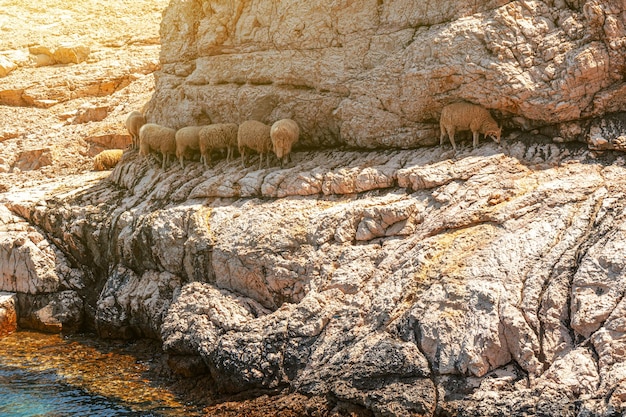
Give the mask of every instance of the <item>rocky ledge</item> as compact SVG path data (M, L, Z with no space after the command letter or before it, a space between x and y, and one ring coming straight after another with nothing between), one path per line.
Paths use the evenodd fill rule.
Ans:
M624 302L626 223L624 215L626 171L622 155L598 156L581 146L535 142L528 136L525 141L504 141L501 147L491 143L452 156L447 148L362 152L342 149L295 153L291 167L258 170L223 161L207 170L199 162L162 171L158 162L129 150L110 176L98 172L22 192L3 194L0 249L3 290L19 292L20 319L46 323L46 310L60 328L91 327L104 337L151 337L161 340L175 370L185 376L210 374L216 391L224 394L282 389L310 397L329 396L360 408L365 415L500 415L504 410L512 415L608 415L623 410L626 397ZM9 280L17 263L30 266L18 285Z

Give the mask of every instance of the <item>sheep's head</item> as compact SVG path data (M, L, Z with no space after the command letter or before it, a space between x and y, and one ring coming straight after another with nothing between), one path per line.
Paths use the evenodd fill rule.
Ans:
M485 139L489 135L493 141L500 144L500 137L502 134L502 129L495 120L491 119L484 122L482 126L481 133L485 135Z
M485 131L484 135L486 136L484 137L491 137L496 143L500 144L501 134L502 128L498 127L494 127L496 128L491 128Z
M292 141L285 138L280 137L273 140L272 145L273 150L276 156L280 159L289 154L290 154L292 146Z
M139 150L139 155L143 155L144 156L149 154L149 145L144 141L140 141Z

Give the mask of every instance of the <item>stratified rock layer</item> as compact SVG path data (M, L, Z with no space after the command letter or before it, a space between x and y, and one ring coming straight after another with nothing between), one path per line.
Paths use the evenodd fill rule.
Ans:
M160 338L183 373L185 358L200 357L221 393L288 387L305 395L328 395L366 408L378 415L432 415L443 411L468 415L496 415L504 409L521 416L530 407L543 412L576 406L600 415L623 409L624 353L623 305L625 228L625 170L623 157L598 161L584 148L550 144L509 142L500 147L488 143L450 159L446 149L372 151L296 152L291 167L257 170L222 161L207 171L200 163L190 163L184 170L174 163L164 172L157 161L128 151L107 181L93 182L71 192L11 198L7 206L44 230L57 246L92 273L94 292L83 297L86 311L93 311L93 326L105 337L147 336Z
M204 1L173 1L165 12L161 29L161 70L157 72L156 92L149 106L149 119L175 128L203 123L236 122L253 119L269 123L288 116L301 124L301 145L324 147L338 142L364 148L392 147L406 148L433 144L439 134L436 124L443 105L465 99L491 109L506 126L527 129L554 124L554 138L588 140L581 128L581 119L626 111L625 7L621 0L563 1L512 1L486 0L475 2L448 0L437 2L418 0L339 2L332 0L277 2L266 0L243 0L234 2Z

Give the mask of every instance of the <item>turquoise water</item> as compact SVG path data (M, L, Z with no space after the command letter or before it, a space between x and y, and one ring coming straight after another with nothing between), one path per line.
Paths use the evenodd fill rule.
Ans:
M0 417L23 417L40 416L44 417L81 416L99 417L112 416L159 416L151 412L135 412L112 400L96 395L92 395L81 389L67 384L53 372L39 371L32 373L26 370L0 365Z

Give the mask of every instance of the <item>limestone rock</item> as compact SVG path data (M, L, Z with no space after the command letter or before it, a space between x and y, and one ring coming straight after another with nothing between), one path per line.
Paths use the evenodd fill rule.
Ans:
M590 125L587 141L591 149L600 150L615 150L626 151L626 112L621 113L616 113L595 121Z
M622 384L624 373L621 319L625 304L620 295L623 262L624 164L618 157L598 161L582 146L504 141L500 146L486 142L476 149L464 148L451 160L441 148L368 152L346 151L294 152L294 166L257 170L222 161L207 169L193 161L183 169L175 163L163 172L158 162L130 151L107 179L63 192L42 190L11 196L10 208L38 226L90 273L82 279L84 308L100 335L112 337L148 336L161 339L178 373L191 376L190 365L199 359L222 393L285 388L307 395L334 397L384 415L434 414L443 410L468 415L497 415L503 408L520 417L528 406L547 412L574 406L570 398L579 398L586 410L623 406Z
M6 308L5 314L8 321L12 320L21 327L49 332L76 331L82 326L84 314L83 299L76 291L83 291L85 285L83 273L78 269L72 267L66 256L47 240L43 234L25 221L11 214L4 205L0 205L0 290L15 293L15 300L13 309Z
M89 56L90 52L90 48L88 46L81 44L68 43L64 43L55 48L53 55L54 60L59 63L64 64L76 63L77 64L87 60Z
M70 333L80 330L83 323L84 315L84 305L83 298L75 291L68 290L50 294L31 295L27 294L18 294L19 306L19 314L18 323L21 328L32 329L45 332L54 333L66 332Z
M77 113L71 122L74 124L77 124L100 121L104 119L108 116L109 110L107 106L96 106L89 103L80 107Z
M155 93L147 111L152 120L175 128L209 122L237 122L252 118L267 123L287 117L297 120L302 132L299 146L323 148L338 142L364 148L394 147L409 148L434 144L438 136L437 120L442 106L457 100L467 100L490 108L506 126L527 129L570 122L624 110L626 99L624 83L626 29L623 20L623 5L613 0L596 0L588 2L486 1L474 4L452 0L431 4L412 1L340 3L329 0L277 5L268 0L225 4L208 0L196 3L173 1L163 14L161 66Z
M16 331L17 329L17 299L15 293L0 292L0 338Z
M65 42L52 48L44 45L37 45L29 47L29 52L37 57L37 66L43 66L55 64L70 64L72 63L77 64L87 60L90 53L90 48L87 46L79 43Z
M17 168L21 171L36 170L53 163L53 150L50 148L41 148L39 149L31 149L21 152L18 156L14 164L14 168Z
M80 275L77 270L70 268L65 256L52 245L47 240L41 233L26 222L11 214L4 205L0 205L0 291L27 293L32 295L55 292L69 286L76 285L80 280Z
M0 77L4 77L17 68L17 65L4 56L0 55Z
M168 273L160 273L148 272L139 277L133 271L119 267L109 278L98 299L95 315L98 331L103 337L116 338L144 337L159 338L163 318L168 309L174 294L180 287L180 280Z
M125 149L131 144L131 136L127 134L105 134L103 135L91 136L84 139L89 144L89 149L87 153L90 156L95 156L101 152L108 149Z

